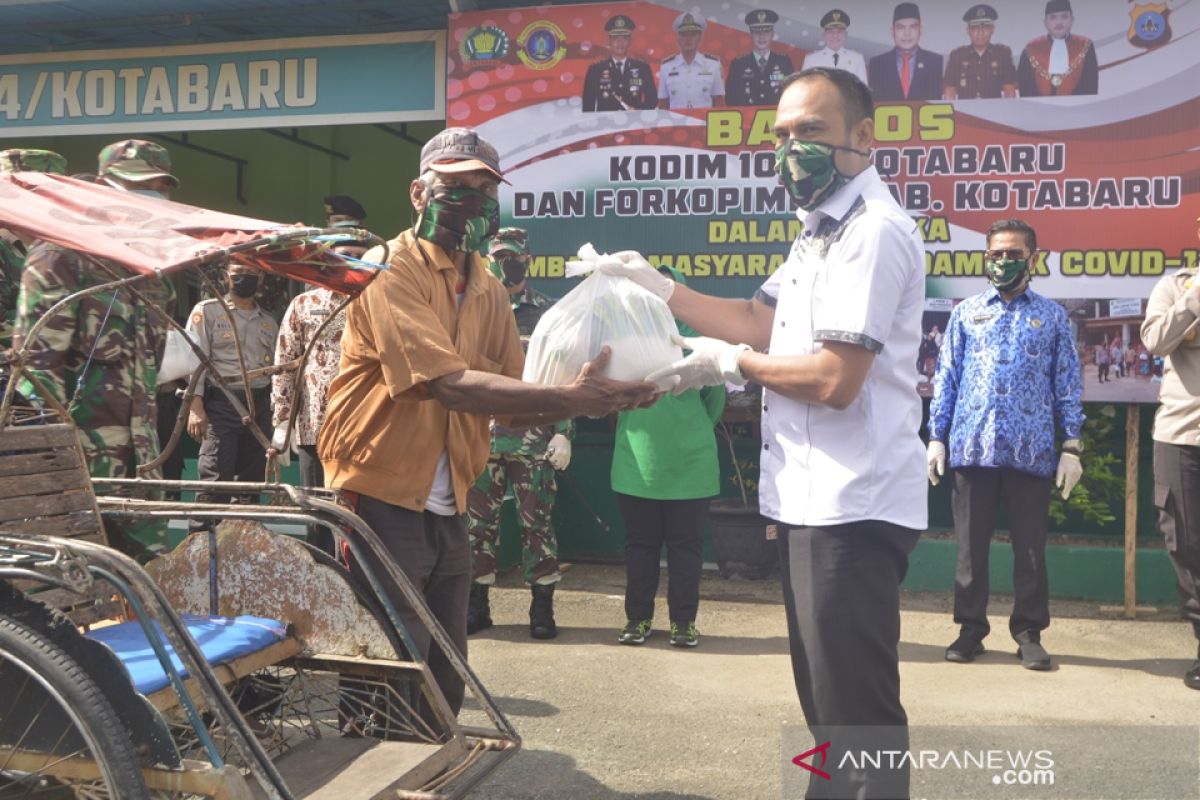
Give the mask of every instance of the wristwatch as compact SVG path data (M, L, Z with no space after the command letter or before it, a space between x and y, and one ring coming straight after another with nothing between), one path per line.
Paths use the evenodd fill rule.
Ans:
M1084 449L1082 441L1078 439L1065 440L1061 448L1061 452L1071 454L1080 457Z

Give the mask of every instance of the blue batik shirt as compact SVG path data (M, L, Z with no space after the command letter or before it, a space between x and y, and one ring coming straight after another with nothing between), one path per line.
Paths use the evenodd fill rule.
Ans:
M1060 305L1027 289L1007 304L994 287L959 304L953 310L938 360L930 409L929 432L931 440L947 441L949 467L1008 467L1044 477L1053 477L1057 466L1056 426L1063 440L1080 438L1084 416L1081 403L1082 385L1081 368L1067 316Z

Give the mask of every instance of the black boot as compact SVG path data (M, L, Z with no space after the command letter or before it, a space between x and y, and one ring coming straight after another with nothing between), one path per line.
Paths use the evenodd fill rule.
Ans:
M488 596L489 586L486 584L472 583L470 592L467 616L467 631L469 635L493 626Z
M553 597L556 584L549 584L543 585L535 584L531 587L532 597L530 609L530 634L533 639L551 639L557 637L557 630L553 614Z

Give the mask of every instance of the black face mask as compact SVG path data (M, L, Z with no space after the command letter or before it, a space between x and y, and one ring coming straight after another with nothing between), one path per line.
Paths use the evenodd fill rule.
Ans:
M254 296L258 290L259 284L258 275L238 274L230 277L231 291L240 298L250 298Z
M511 257L499 259L497 263L502 273L502 279L503 285L510 288L519 285L525 280L527 272L527 265L523 259Z

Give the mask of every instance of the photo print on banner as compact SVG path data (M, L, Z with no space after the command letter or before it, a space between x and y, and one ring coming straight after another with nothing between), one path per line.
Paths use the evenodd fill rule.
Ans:
M654 263L676 267L702 292L747 298L784 260L802 226L775 172L772 127L779 86L789 71L820 64L864 74L876 97L874 164L918 226L926 245L927 296L944 305L983 290L984 231L997 219L1019 217L1036 227L1041 255L1034 264L1032 290L1060 301L1069 314L1087 373L1096 371L1089 352L1114 341L1136 358L1122 377L1087 380L1086 400L1153 401L1156 390L1154 358L1143 368L1137 332L1151 288L1161 275L1196 264L1200 151L1194 147L1195 120L1200 118L1200 53L1185 37L1200 30L1200 4L1111 0L1004 0L990 4L837 0L826 5L662 0L470 12L451 16L446 98L448 124L473 126L497 145L512 184L501 191L503 223L527 228L535 245L529 275L537 288L559 297L571 287L562 267L589 240L602 252L637 248Z

